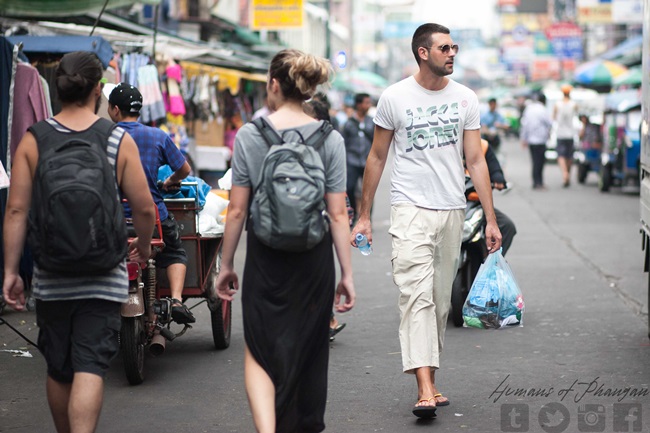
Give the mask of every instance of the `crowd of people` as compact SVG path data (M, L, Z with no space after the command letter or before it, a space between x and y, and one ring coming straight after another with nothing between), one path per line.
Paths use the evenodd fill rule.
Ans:
M415 378L413 415L423 418L435 418L437 408L453 404L436 385L436 375L440 368L453 279L456 275L466 206L465 191L466 174L471 178L486 216L485 235L488 253L508 249L516 232L513 221L493 207L492 188L503 189L507 184L495 154L499 151L498 131L508 129L495 100L489 101L490 110L481 116L476 92L450 78L459 49L445 26L431 23L417 27L410 44L418 72L387 88L374 106L370 94L357 93L348 113L343 117L333 111L325 95L316 93L320 85L328 82L332 71L328 60L295 50L282 50L270 61L264 106L256 115L284 141L303 141L330 121L335 127L314 150L321 162L327 229L314 246L298 251L279 249L262 241L250 217L269 147L256 123L245 124L236 134L232 164L232 186L224 235L221 269L215 284L218 297L231 301L241 288L234 261L242 232L246 226L246 253L241 290L245 346L244 377L253 420L258 432L316 432L324 430L330 340L346 326L334 315L354 308L356 300L350 246L355 246L358 232L373 240L372 207L379 182L392 150L390 202L393 280L398 288L399 330L403 372ZM48 364L47 394L57 432L94 432L102 403L103 377L118 350L119 306L127 298L126 255L115 268L98 275L71 276L49 272L35 265L34 280L40 348ZM117 124L100 145L122 149L112 161L115 184L130 204L126 215L132 219L137 236L129 248L129 260L142 261L148 259L155 207L163 224L165 248L157 264L167 269L173 301L172 316L177 323L192 323L195 317L181 301L187 257L179 241L178 225L167 211L156 183L158 167L168 163L173 173L162 185L169 190L189 174L189 165L167 135L137 122L143 98L138 89L125 83L106 90L111 118ZM5 262L4 299L18 311L24 307L24 289L17 266L28 229L32 188L39 163L40 136L30 129L19 145L12 165L12 181L4 229ZM102 65L92 53L75 52L64 56L57 71L57 87L64 110L44 123L58 134L74 135L94 127L102 89ZM520 140L531 151L533 188L543 189L544 153L552 122L541 95L522 112ZM571 145L560 127L558 137L565 186L569 185ZM554 113L560 125L576 111L568 89ZM487 147L482 144L482 133L490 136ZM437 122L431 122L428 113L437 112Z

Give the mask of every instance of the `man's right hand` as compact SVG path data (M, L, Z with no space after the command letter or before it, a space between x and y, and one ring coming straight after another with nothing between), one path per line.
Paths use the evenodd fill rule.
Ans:
M357 248L356 239L356 234L361 233L365 235L371 245L372 243L372 229L370 219L361 217L356 224L352 230L350 236L350 243L353 247Z
M26 304L24 292L24 283L19 274L13 273L8 273L4 275L3 292L3 296L6 303L8 305L17 311L21 311L25 309L25 304Z

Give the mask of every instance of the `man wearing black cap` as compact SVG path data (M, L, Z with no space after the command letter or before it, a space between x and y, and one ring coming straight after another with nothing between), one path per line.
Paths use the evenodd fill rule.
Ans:
M191 168L185 158L167 134L160 129L143 125L137 121L142 107L142 96L137 88L126 83L120 83L116 86L106 85L103 91L109 102L108 112L111 119L131 135L139 148L140 157L154 201L158 207L163 231L164 250L156 256L156 267L166 268L172 299L172 318L178 323L194 323L195 319L192 313L181 301L186 271L187 255L182 246L178 224L168 212L157 184L159 167L168 164L174 173L163 182L163 189L166 190L178 184L189 175ZM129 217L129 210L125 208L125 212Z

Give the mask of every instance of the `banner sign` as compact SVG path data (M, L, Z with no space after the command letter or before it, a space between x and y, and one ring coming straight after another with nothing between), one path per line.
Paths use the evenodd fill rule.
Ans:
M304 7L303 0L251 0L250 5L251 29L256 30L280 30L300 28L303 26Z

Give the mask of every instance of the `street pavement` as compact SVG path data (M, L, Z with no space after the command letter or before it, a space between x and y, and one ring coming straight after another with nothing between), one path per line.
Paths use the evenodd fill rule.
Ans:
M436 420L419 421L410 413L417 396L414 377L402 373L398 334L397 290L391 279L387 165L374 206L374 253L367 257L353 250L353 261L358 299L354 310L338 317L348 325L331 345L330 374L326 419L327 431L346 433L387 432L579 432L650 431L650 344L647 320L648 280L643 271L639 217L639 197L614 189L608 193L598 192L596 174L590 174L585 184L562 189L559 168L552 163L545 168L547 191L531 190L529 154L513 139L505 139L501 156L511 191L495 194L495 204L515 221L518 231L507 258L525 298L524 326L499 330L454 328L450 321L436 386L451 400L451 405L439 408ZM222 352L213 349L207 306L196 306L197 324L186 335L169 344L165 355L146 358L146 380L141 386L128 386L118 357L107 376L104 406L98 432L254 432L243 383L243 340L239 297L234 304L232 345ZM0 352L0 432L35 433L54 431L44 393L45 365L40 354L4 326L0 326L0 350L25 350L33 357L22 357L6 351ZM5 311L2 317L35 341L37 333L34 314ZM237 255L237 267L242 268L245 249L243 242Z

